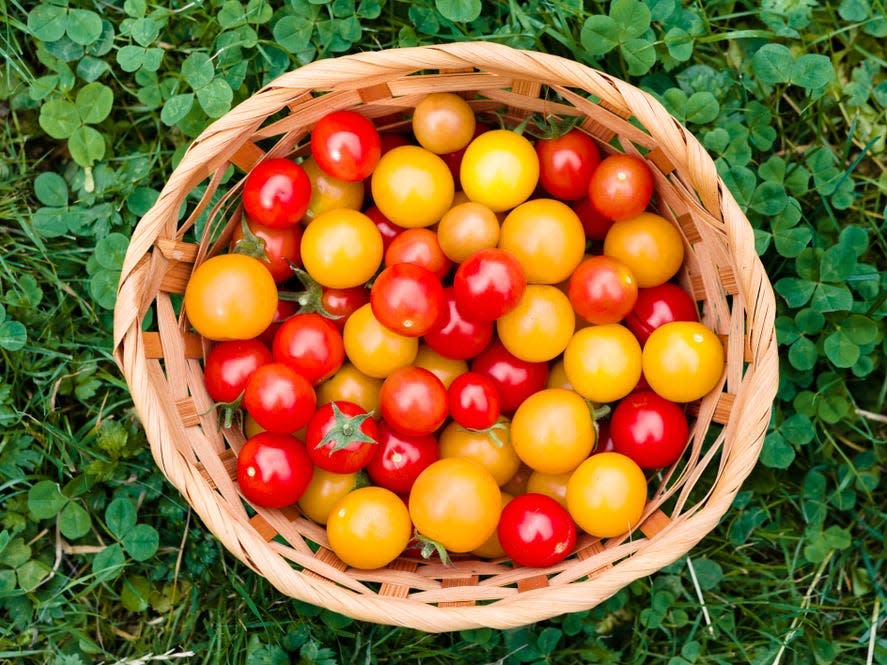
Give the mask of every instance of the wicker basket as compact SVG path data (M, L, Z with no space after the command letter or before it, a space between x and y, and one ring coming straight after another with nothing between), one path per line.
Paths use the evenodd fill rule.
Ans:
M115 314L115 356L127 380L157 464L213 532L232 553L282 593L358 619L436 632L486 626L504 629L595 606L637 578L651 574L685 554L717 524L758 459L778 380L772 290L755 250L752 229L700 143L651 96L622 81L563 58L486 43L457 44L383 51L318 61L280 77L214 123L193 142L153 206L135 229L123 266ZM304 155L307 132L322 115L336 109L354 109L376 120L382 129L408 126L408 113L430 91L463 92L479 113L500 112L516 123L531 113L576 117L605 153L621 151L644 155L656 176L658 212L676 224L685 242L686 260L679 279L698 301L703 320L723 338L728 366L717 389L689 409L694 418L688 450L676 466L650 479L651 495L641 527L631 534L602 542L585 535L570 558L549 569L513 567L510 562L460 559L450 566L402 557L380 571L349 570L328 548L324 529L303 517L296 508L280 510L253 509L244 502L233 479L237 453L244 441L241 431L222 429L203 384L201 361L209 347L176 313L177 294L182 294L193 266L222 248L241 215L237 199L244 172L264 156ZM207 231L193 241L195 220L208 216ZM228 183L220 184L231 164L240 169ZM143 321L152 309L155 317L148 331Z

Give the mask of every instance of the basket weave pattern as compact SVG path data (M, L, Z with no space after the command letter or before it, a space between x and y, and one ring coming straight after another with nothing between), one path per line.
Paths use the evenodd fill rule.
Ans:
M778 382L773 293L754 248L753 231L700 143L651 96L624 82L563 58L484 43L462 43L360 54L315 62L282 76L219 119L193 142L152 208L136 227L124 262L115 312L114 354L126 378L157 464L228 550L285 594L360 619L436 632L484 626L507 628L594 606L635 579L649 575L684 555L718 523L758 459ZM726 370L717 389L689 409L694 416L689 447L677 465L650 479L651 495L641 526L630 535L605 541L581 536L575 553L551 569L514 568L509 562L460 558L450 566L403 557L375 572L349 569L329 550L324 528L303 517L296 507L281 510L253 509L244 503L233 480L237 453L245 441L241 430L223 430L203 384L202 360L210 347L176 312L173 295L182 293L194 265L224 248L241 216L238 199L243 173L264 156L303 155L309 130L322 115L337 109L354 109L375 120L382 130L408 126L407 114L432 90L463 93L478 113L499 112L515 124L531 113L580 117L580 127L597 139L602 151L643 154L655 174L659 213L676 224L684 240L686 259L679 279L699 303L703 321L720 335L726 347ZM197 218L208 212L207 232L195 241L188 239ZM232 163L239 171L228 183L219 185ZM150 309L155 316L151 331L141 329Z

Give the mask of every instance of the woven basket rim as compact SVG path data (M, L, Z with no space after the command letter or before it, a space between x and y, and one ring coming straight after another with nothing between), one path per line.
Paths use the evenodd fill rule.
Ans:
M774 324L775 298L754 246L753 231L732 195L719 177L710 157L691 133L669 115L654 97L623 81L562 57L485 42L456 43L368 52L315 61L278 77L211 125L192 142L153 206L135 228L123 265L114 315L114 356L128 384L158 466L230 552L269 581L283 593L361 620L406 626L433 632L485 626L504 628L532 623L558 614L587 609L638 578L649 575L680 558L714 528L729 508L760 454L778 382L778 365ZM197 470L186 448L187 433L174 403L156 387L169 378L178 392L185 389L189 370L181 340L168 333L163 336L167 375L147 360L142 321L149 307L159 307L164 315L171 316L172 308L156 297L163 279L158 270L175 258L175 246L168 257L157 251L158 241L177 238L177 211L191 187L218 176L218 167L230 161L240 147L261 130L264 120L314 89L361 100L359 92L415 72L436 70L456 76L469 68L510 78L593 92L600 106L631 114L649 132L631 136L658 149L680 181L699 198L697 217L721 232L734 267L738 300L748 314L746 363L726 376L736 389L731 418L724 425L724 439L741 442L726 449L719 475L703 506L666 525L638 551L619 561L606 573L563 585L529 588L487 604L441 607L417 600L356 592L322 578L296 572L285 558L253 528L243 526L230 507Z

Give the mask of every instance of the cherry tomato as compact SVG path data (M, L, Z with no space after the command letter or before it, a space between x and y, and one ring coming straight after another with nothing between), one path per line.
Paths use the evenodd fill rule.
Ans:
M441 380L445 388L449 388L455 378L468 371L468 365L466 361L457 359L448 358L438 353L426 344L421 344L418 352L413 364L418 367L421 367L430 371Z
M684 251L681 237L675 226L659 215L644 212L635 217L615 223L608 232L604 242L604 254L620 260L629 268L636 278L638 287L645 288L657 286L666 282L677 273L683 263Z
M568 511L579 527L591 535L602 538L616 537L628 532L637 525L642 515L647 500L647 484L642 470L630 458L615 452L606 452L590 456L573 473L567 486L567 501Z
M240 398L252 373L261 366L272 361L271 352L264 343L254 339L221 342L213 347L206 358L204 370L204 382L210 398L217 402L231 403Z
M467 145L458 150L440 155L442 159L446 162L454 179L454 182L457 190L461 190L462 186L460 176L461 164L468 146ZM476 121L472 140L484 132L490 131L493 128L488 124L480 121ZM465 198L464 202L468 201L467 195L462 192L457 191L457 196L461 193ZM453 205L456 205L455 200Z
M522 461L534 470L552 474L557 474L572 471L589 455L594 445L596 433L588 406L583 398L577 393L561 389L545 389L530 396L517 409L512 420L511 433L512 445Z
M336 473L352 473L366 467L377 451L379 434L377 425L369 413L355 403L341 401L333 401L319 407L308 422L305 434L305 442L309 457L317 467Z
M383 258L383 245L381 235L371 220L359 211L347 209L335 209L318 216L306 229L302 239L301 250L304 266L311 277L323 286L334 288L347 288L360 286L369 280L376 272Z
M386 488L400 495L408 495L415 480L422 471L441 457L437 440L431 435L413 436L399 433L382 420L379 425L379 447L367 467L368 474L373 483Z
M502 212L515 207L527 200L535 189L539 178L539 161L532 143L524 137L508 129L495 129L481 134L472 140L466 149L460 167L460 179L463 189L470 200L484 204L495 212Z
M372 173L381 156L381 143L379 134L372 121L356 112L348 110L338 110L330 113L322 117L311 130L310 148L312 156L323 171L334 177L347 182L361 181Z
M453 93L443 92L429 94L417 104L412 117L412 129L418 143L424 148L436 154L450 153L466 147L474 136L476 122L474 111L465 99Z
M625 318L625 324L635 335L643 346L650 334L661 325L675 321L698 321L698 315L695 302L688 292L679 286L669 282L646 289L639 289L637 300L634 306Z
M463 427L474 429L485 429L492 426L499 419L501 401L494 381L488 376L475 372L467 372L455 378L447 389L449 412L454 421Z
M651 169L642 158L631 155L615 154L607 157L598 165L591 177L588 187L588 195L595 208L608 218L616 221L632 218L642 213L648 206L653 193L654 181Z
M281 508L296 503L303 494L314 472L303 442L288 434L262 432L248 439L238 454L236 475L238 484L245 498L253 504L268 508Z
M606 256L593 256L586 259L576 268L569 281L568 296L574 309L578 314L591 323L599 325L619 322L631 311L637 299L638 287L634 276L627 266L617 259Z
M474 461L463 458L446 458L433 463L418 476L409 495L409 512L413 523L420 534L439 543L450 552L459 553L469 552L483 544L496 529L501 508L501 495L497 483L487 470Z
M603 241L609 229L613 225L614 221L608 218L595 208L590 199L587 196L571 204L571 207L579 218L587 237L596 241Z
M473 555L488 559L497 559L505 556L505 552L499 540L497 531L495 531L486 542L477 548L471 551ZM514 497L503 490L501 493L501 508L503 509Z
M595 448L592 454L596 454L604 452L615 452L615 443L610 432L610 428L609 421L597 421L598 434Z
M475 356L488 345L493 335L493 323L485 321L479 321L464 317L456 303L453 287L444 288L445 298L445 307L439 319L424 337L425 343L439 354L449 358L460 360L466 360Z
M328 319L316 313L306 313L293 315L283 323L275 336L272 348L274 360L288 365L315 386L335 373L343 364L345 355L342 335L337 327Z
M509 481L502 486L503 493L507 493L513 496L517 496L526 492L529 478L534 471L522 462L521 465Z
M478 463L490 473L498 485L506 484L514 475L521 463L509 439L509 423L505 421L492 428L480 431L467 430L456 422L451 422L444 428L439 437L441 458L468 458Z
M385 326L402 335L416 337L423 335L433 326L441 315L445 304L444 290L437 276L426 268L411 263L397 263L386 268L374 279L370 300L374 315Z
M417 228L404 231L391 241L385 253L385 262L386 268L400 263L414 264L427 269L437 276L442 281L452 267L452 263L443 252L436 233L429 229Z
M394 493L379 487L364 487L348 493L333 507L327 522L327 535L332 551L347 565L360 569L374 569L384 567L399 556L407 546L412 534L409 512L401 499Z
M610 425L615 451L628 456L643 469L656 469L670 466L679 458L688 442L689 430L687 420L682 408L675 403L665 399L650 391L641 391L630 394L618 403L611 416Z
M311 196L308 207L303 218L304 224L309 224L318 216L326 212L341 208L360 210L363 204L365 196L365 186L363 181L349 182L338 179L324 172L313 158L309 157L301 164L309 178L311 189Z
M498 218L494 212L480 203L466 202L454 206L444 214L437 227L438 241L443 252L452 262L460 263L481 250L496 247L500 233L500 226Z
M318 406L337 400L353 402L369 412L377 410L379 403L379 392L381 388L382 380L368 376L356 368L353 364L346 362L333 376L322 383L316 389Z
M380 410L382 418L392 427L398 431L410 435L422 435L431 434L443 424L447 416L447 392L442 383L432 372L421 368L411 366L395 370L384 380L380 394Z
M383 379L396 370L411 364L415 358L418 350L418 339L397 334L385 326L374 317L370 303L360 308L351 315L345 325L343 336L346 355L353 365L363 373L371 377Z
M363 305L369 302L371 292L364 286L356 286L351 288L338 289L326 287L322 287L321 304L323 311L333 317L329 319L341 333L349 316Z
M581 130L575 128L556 138L537 140L536 151L540 165L540 183L543 189L554 198L565 201L577 200L587 195L589 180L601 160L600 153L596 143L590 136Z
M243 224L235 226L230 244L233 250L258 258L270 272L276 283L281 283L293 277L292 265L301 266L300 246L303 228L299 225L277 228L264 226L254 221L244 221L248 232L245 238Z
M529 396L545 388L549 373L548 363L542 362L529 362L519 358L507 350L500 340L496 339L485 348L473 361L471 367L472 371L487 375L495 382L501 402L501 412L512 413Z
M282 363L273 362L261 366L254 371L247 382L243 398L243 406L256 422L269 432L282 433L294 433L306 425L314 412L316 405L316 396L310 382L290 367Z
M252 168L245 179L242 197L244 210L249 219L266 227L283 228L297 224L306 212L312 195L311 182L303 167L289 159L281 158L271 158L262 161Z
M453 282L454 294L458 308L467 317L478 320L494 321L515 308L523 296L526 286L526 282L522 266L514 256L502 249L492 248L481 250L467 258L456 271Z
M288 300L278 299L277 307L271 323L257 338L269 348L273 345L273 341L277 331L285 320L297 313L299 309L299 305L295 302Z
M251 339L261 334L271 323L277 307L277 288L269 271L258 259L239 254L223 254L211 258L198 265L192 273L185 290L184 299L184 309L187 317L194 329L205 338L215 341Z
M374 223L382 236L384 252L387 250L391 243L400 233L404 231L404 228L396 225L381 213L377 206L373 205L366 209L364 212Z
M577 332L570 341L564 353L565 370L569 382L579 394L596 403L601 404L615 401L630 393L636 385L641 375L641 350L638 342L628 329L618 324L607 324L583 329Z
M401 146L388 151L379 162L371 177L371 188L374 203L384 215L394 223L405 228L427 227L437 222L451 206L455 190L453 179L446 164L438 155L418 146Z
M304 515L318 524L325 525L334 506L339 500L358 486L358 475L354 473L343 474L330 472L315 466L312 478L305 491L298 501L298 506Z
M528 284L521 299L515 307L496 322L498 336L502 343L513 355L530 362L543 362L551 360L564 351L573 335L575 328L575 316L568 297L556 287L547 285Z
M703 397L716 387L724 372L724 349L718 336L704 324L697 322L671 322L658 327L648 338L643 350L643 373L651 389L664 398L674 402L689 402Z
M553 499L545 495L534 493L528 493L514 498L509 504L502 509L497 531L500 542L506 554L515 563L522 566L537 567L551 566L565 559L575 547L577 535L576 526L566 509Z
M583 259L585 247L585 234L581 223L575 212L562 202L551 199L534 199L518 206L508 214L501 226L499 247L511 253L523 267L527 283L533 284L554 284L566 280Z
M546 388L560 388L568 390L574 390L566 375L565 365L562 358L554 363L549 372L548 380L546 384Z
M395 147L406 145L413 145L409 137L403 134L395 133L380 133L381 149L383 155Z
M559 474L550 474L537 471L532 471L526 483L526 492L542 494L555 500L566 509L566 490L569 479L572 475L572 471Z

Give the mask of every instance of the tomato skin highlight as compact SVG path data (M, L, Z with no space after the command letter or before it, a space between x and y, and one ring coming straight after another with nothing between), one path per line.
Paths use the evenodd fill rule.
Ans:
M532 143L524 137L507 129L495 129L481 134L468 144L460 165L460 180L463 190L471 200L484 204L495 212L503 212L515 207L528 199L535 189L539 178L539 161Z
M374 569L384 567L403 552L412 536L409 512L399 497L387 489L376 487L363 487L347 494L334 506L327 521L327 535L332 551L346 564L358 569Z
M474 137L476 122L474 111L465 99L453 93L430 93L417 104L412 117L412 129L418 143L427 150L439 155L454 152L465 148Z
M497 531L501 545L507 556L518 565L532 567L546 567L554 565L567 557L575 547L577 535L576 525L566 509L553 499L542 494L528 493L514 498L502 510Z
M643 350L643 374L652 390L669 401L683 403L690 402L703 397L716 387L723 374L725 359L724 349L718 336L703 323L674 321L660 326L648 338Z
M245 179L242 196L243 206L249 219L265 226L280 229L297 224L305 214L311 197L311 185L309 177L302 166L286 158L272 158L263 160L252 168Z
M623 454L635 461L642 469L656 469L670 466L677 461L687 445L689 434L689 428L684 411L681 407L651 391L638 391L627 396L617 404L610 417L610 430L615 452Z
M343 364L345 355L342 335L332 321L316 313L304 313L292 316L281 325L273 341L272 351L275 361L284 363L302 375L313 385L317 385L337 372Z
M577 331L567 346L564 355L565 369L568 381L579 394L598 404L613 402L626 396L635 388L641 376L642 368L642 357L640 345L629 330L619 324L607 324L598 326L593 326Z
M367 303L354 312L349 318L345 325L343 336L346 355L353 365L362 373L372 378L383 379L399 368L411 365L418 353L418 338L401 335L391 330L378 321L372 311L371 304Z
M422 471L440 458L440 452L437 440L431 435L412 436L397 432L384 421L379 422L379 448L367 467L367 471L371 480L376 484L401 495L408 495L415 481Z
M374 275L383 259L383 242L378 229L366 215L355 210L341 208L329 211L316 217L306 229L302 237L301 251L304 268L314 280L323 286L333 288L348 288L362 286Z
M444 253L441 247L436 233L430 229L420 228L406 229L393 239L385 252L384 260L386 268L401 263L414 264L427 269L437 276L442 281L452 268L452 262Z
M413 337L424 335L435 323L441 314L444 306L444 290L438 278L430 271L418 265L406 263L398 263L385 268L374 281L370 296L373 313L382 324L402 335Z
M382 418L393 428L404 434L415 436L428 435L441 427L447 416L447 392L440 380L430 371L413 366L397 369L384 380L380 393L380 410Z
M461 263L454 276L454 294L458 308L466 316L477 320L494 321L514 309L522 297L526 288L526 281L522 267L515 257L503 250L495 248L479 250Z
M500 406L503 413L512 413L529 396L545 388L549 374L549 365L545 362L530 362L522 360L507 350L500 340L495 339L480 353L474 359L471 365L472 371L487 375L495 382L500 398Z
M642 213L648 207L654 188L654 181L652 172L646 161L639 157L625 154L614 154L605 158L594 171L589 182L588 195L595 208L611 220L618 221L632 218Z
M638 296L634 306L625 319L625 324L635 335L643 346L652 332L662 325L675 321L698 321L698 315L695 302L690 294L678 285L667 282L658 286L638 290Z
M549 139L541 139L536 142L536 150L540 165L540 183L543 189L553 197L565 201L574 201L586 196L591 176L601 161L600 152L594 140L587 133L575 128L558 137Z
M316 406L316 396L310 382L290 367L282 363L272 362L262 366L253 372L248 381L243 395L243 406L259 425L269 432L280 433L291 433L299 430L306 425L313 414Z
M567 504L569 513L579 527L592 536L608 538L622 535L637 525L643 513L647 498L647 483L641 468L628 457L615 452L605 452L591 456L574 471L567 486Z
M272 361L271 351L260 341L254 339L222 342L214 346L207 356L204 369L204 381L208 394L214 401L228 403L233 402L241 396L252 373L259 367Z
M637 300L638 288L634 275L621 261L607 256L593 256L584 260L571 275L568 286L568 296L575 311L587 321L597 325L618 323L631 311Z
M313 474L313 468L303 443L289 434L262 432L248 439L238 454L237 463L237 480L241 491L248 500L257 505L269 508L281 508L296 503L307 487Z
M604 254L620 260L634 274L639 288L648 288L657 286L666 282L676 274L683 264L684 252L681 236L676 227L662 217L653 213L643 212L637 216L617 222L610 228L604 241Z
M474 429L484 429L493 425L499 417L501 401L494 381L488 376L475 372L467 372L455 378L447 389L448 405L450 414L455 421L463 427Z
M452 176L445 162L437 155L421 147L408 145L394 148L384 155L373 172L370 181L374 203L384 215L396 225L408 228L427 227L438 221L452 204L455 188Z
M381 142L379 134L372 121L356 112L348 110L330 112L317 122L311 133L310 146L311 154L322 170L334 177L349 182L361 181L372 173L381 156Z
M432 349L441 355L451 359L462 360L470 359L482 351L493 337L493 323L486 321L479 321L465 317L458 308L452 286L444 289L445 295L445 306L437 322L426 334L424 338L426 344Z

